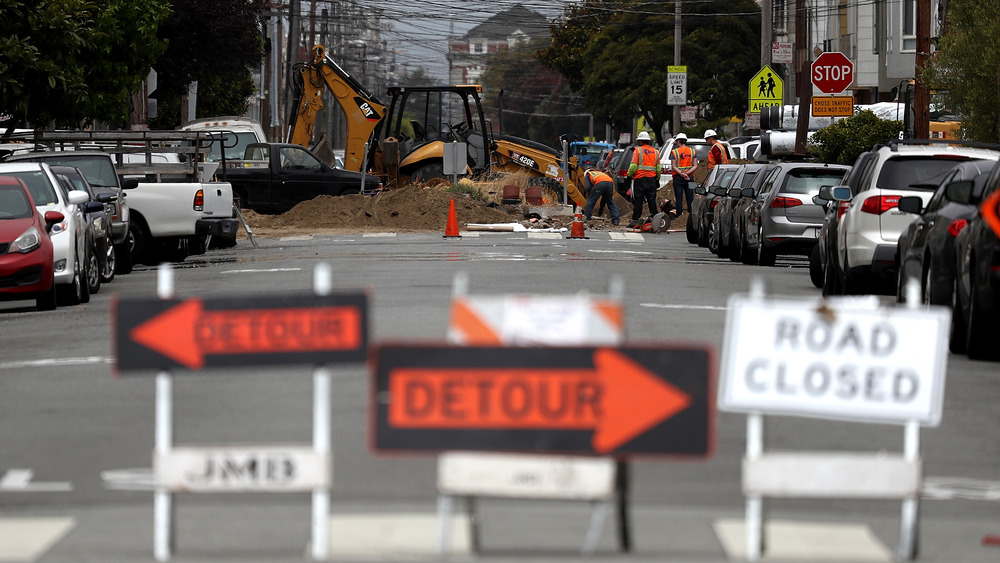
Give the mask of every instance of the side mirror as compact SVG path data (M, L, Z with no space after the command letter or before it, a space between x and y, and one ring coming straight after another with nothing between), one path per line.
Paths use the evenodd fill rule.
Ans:
M54 224L61 222L65 220L65 216L61 212L55 211L46 211L44 215L44 219L46 226L46 230L50 231Z
M140 180L133 178L128 178L121 181L121 185L123 189L128 190L137 188Z
M703 186L699 186L694 189L694 193L697 195L706 195L707 193L707 189Z
M737 198L741 197L743 191L739 188L730 188L727 195L732 198Z
M834 186L832 190L833 199L837 201L850 201L853 196L849 187L844 185Z
M754 192L753 188L749 187L745 188L744 188L740 191L740 195L743 197L752 197L754 196Z
M714 196L724 196L728 194L728 189L724 187L720 186L716 187L713 191Z
M824 185L820 187L817 197L825 201L830 201L835 200L832 193L833 189L833 186L828 185Z
M825 199L818 195L812 197L812 203L819 206L826 206L829 202Z
M106 193L101 193L96 195L96 200L102 203L109 203L114 202L118 199L116 194Z
M968 204L975 203L972 191L973 183L970 181L960 181L958 182L954 182L946 186L944 195L949 201L957 203Z
M90 197L88 193L82 191L74 190L69 192L67 196L67 200L69 204L83 204L90 201Z
M908 213L919 214L922 212L923 206L922 199L918 196L906 196L900 198L897 206L899 210Z
M104 211L104 203L97 201L88 201L85 206L85 212L89 213L98 212Z

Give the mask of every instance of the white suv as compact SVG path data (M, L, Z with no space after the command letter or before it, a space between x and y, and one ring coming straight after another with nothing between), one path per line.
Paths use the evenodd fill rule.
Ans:
M69 193L55 177L47 164L31 162L0 163L0 175L13 176L21 179L28 188L39 212L58 211L64 215L64 220L51 228L50 237L53 245L54 277L58 298L61 304L72 305L89 302L90 294L85 269L89 263L88 248L86 242L86 224L81 205L89 201L89 193L75 190Z
M942 177L956 165L964 161L979 159L996 161L1000 156L998 151L975 147L956 141L916 140L900 140L874 148L875 157L865 162L857 190L839 223L837 237L837 251L841 266L845 293L869 293L874 289L895 288L897 271L896 251L898 238L916 216L896 209L901 196L918 195L926 205Z
M658 187L663 188L672 178L670 158L670 153L675 147L675 138L671 137L659 150L658 156L661 167L661 174ZM699 169L708 170L708 153L711 146L705 138L687 138L686 145L694 149L696 157L699 161ZM728 142L719 140L720 142L727 150L727 155L730 160L737 158L734 153Z

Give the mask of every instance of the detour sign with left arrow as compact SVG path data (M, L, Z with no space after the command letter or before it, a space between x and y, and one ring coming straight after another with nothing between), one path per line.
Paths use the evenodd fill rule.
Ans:
M681 455L707 457L713 449L714 412L712 404L711 355L706 349L581 347L577 348L451 347L384 346L378 349L372 391L373 448L378 451L435 450L532 451L538 452L613 455Z
M362 293L344 293L321 296L311 294L209 299L192 298L185 300L133 299L112 302L112 317L114 326L116 368L120 372L136 370L192 369L289 364L315 364L362 363L367 360L367 297Z

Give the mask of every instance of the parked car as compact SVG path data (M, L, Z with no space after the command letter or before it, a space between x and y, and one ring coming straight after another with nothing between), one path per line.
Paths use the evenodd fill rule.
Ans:
M712 221L712 214L718 201L714 191L718 188L728 189L734 178L740 169L742 165L731 164L727 165L719 165L712 169L703 185L694 187L692 203L690 207L688 223L692 225L696 235L696 242L699 246L708 247L709 243L709 232Z
M130 230L131 212L126 196L126 190L135 188L139 183L135 180L119 180L113 160L108 154L100 151L81 151L61 151L33 152L12 156L7 162L44 162L52 166L58 165L75 167L81 172L92 189L98 194L104 196L113 196L109 203L111 229L115 251L115 273L124 275L131 272L134 260L132 254L134 239Z
M1000 308L1000 207L1000 165L994 165L985 183L981 203L956 238L956 266L951 338L951 349L955 352L965 351L971 359L996 359L1000 354L1000 349L997 345L1000 329L997 319Z
M877 156L875 152L867 151L857 157L842 184L825 191L821 189L818 197L824 198L826 211L816 246L810 260L810 270L811 278L822 276L821 286L824 296L842 294L842 275L837 254L837 233L840 218L847 209L854 194L857 193L863 172L867 169L868 162ZM833 192L839 187L842 193L846 191L844 199L836 199Z
M578 159L578 166L589 168L597 166L600 155L606 150L613 149L614 145L610 143L591 141L574 141L569 144L570 156L576 156Z
M51 166L52 171L67 190L77 190L87 193L90 200L84 204L84 215L88 228L88 246L91 250L87 268L87 278L91 294L99 292L102 283L113 281L116 256L110 222L112 202L116 197L108 193L98 194L89 184L79 169L67 166Z
M631 180L627 174L635 149L635 145L631 145L621 150L616 157L608 172L612 177L614 181L616 190L620 195L625 196L631 186Z
M898 208L902 211L917 215L900 237L897 243L898 268L897 301L904 301L907 283L914 279L920 286L923 303L951 306L954 286L955 266L955 239L977 207L972 203L980 200L986 180L992 167L992 161L970 161L955 166L943 179L925 207L920 196L905 196L899 199ZM949 191L954 194L962 190L961 202L952 201L948 196Z
M758 135L751 137L743 137L731 139L728 142L734 159L739 159L750 160L758 162L766 162L766 158L761 155L760 150L760 139Z
M778 255L795 254L809 256L817 242L819 231L825 216L825 208L812 201L823 185L833 186L841 183L851 166L805 162L785 162L776 165L770 169L757 195L746 211L744 219L745 244L743 250L743 261L764 266L773 266Z
M54 279L60 304L74 305L89 302L90 296L85 267L87 263L89 250L86 245L86 225L80 205L90 200L86 193L75 191L70 192L62 187L47 164L31 162L0 163L0 174L19 178L27 187L38 210L43 214L48 211L57 211L63 215L63 220L52 225L50 235L53 245Z
M757 174L765 166L761 164L743 164L729 186L722 193L718 192L723 188L716 188L716 195L718 202L712 215L713 223L709 233L709 249L721 258L731 257L734 253L733 218L736 206L742 196L742 189L750 186Z
M961 141L913 140L898 140L872 150L877 154L866 165L861 177L857 192L839 222L837 239L837 255L841 268L844 293L863 293L896 287L896 244L900 235L914 218L913 214L898 210L897 205L900 197L908 195L920 196L925 205L943 178L956 164L975 159L996 160L1000 155L998 151L961 145Z
M23 181L16 177L0 175L0 300L7 301L35 299L37 310L53 310L57 305L54 272L53 246L49 233L52 226L63 221L64 217L60 212L52 210L40 213Z
M754 176L750 184L740 189L740 193L732 212L731 221L733 230L730 237L730 259L738 262L743 260L743 249L745 245L745 238L744 227L746 211L752 203L759 192L773 165L765 164Z

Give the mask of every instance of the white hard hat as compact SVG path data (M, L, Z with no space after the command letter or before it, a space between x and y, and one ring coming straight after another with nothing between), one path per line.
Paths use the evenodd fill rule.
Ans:
M637 136L637 141L649 141L652 139L651 138L648 132L644 131L641 131Z
M683 133L678 133L675 137L676 140L687 140L687 135Z
M715 130L713 129L709 129L705 131L704 136L706 138L712 137L716 137L718 136Z

